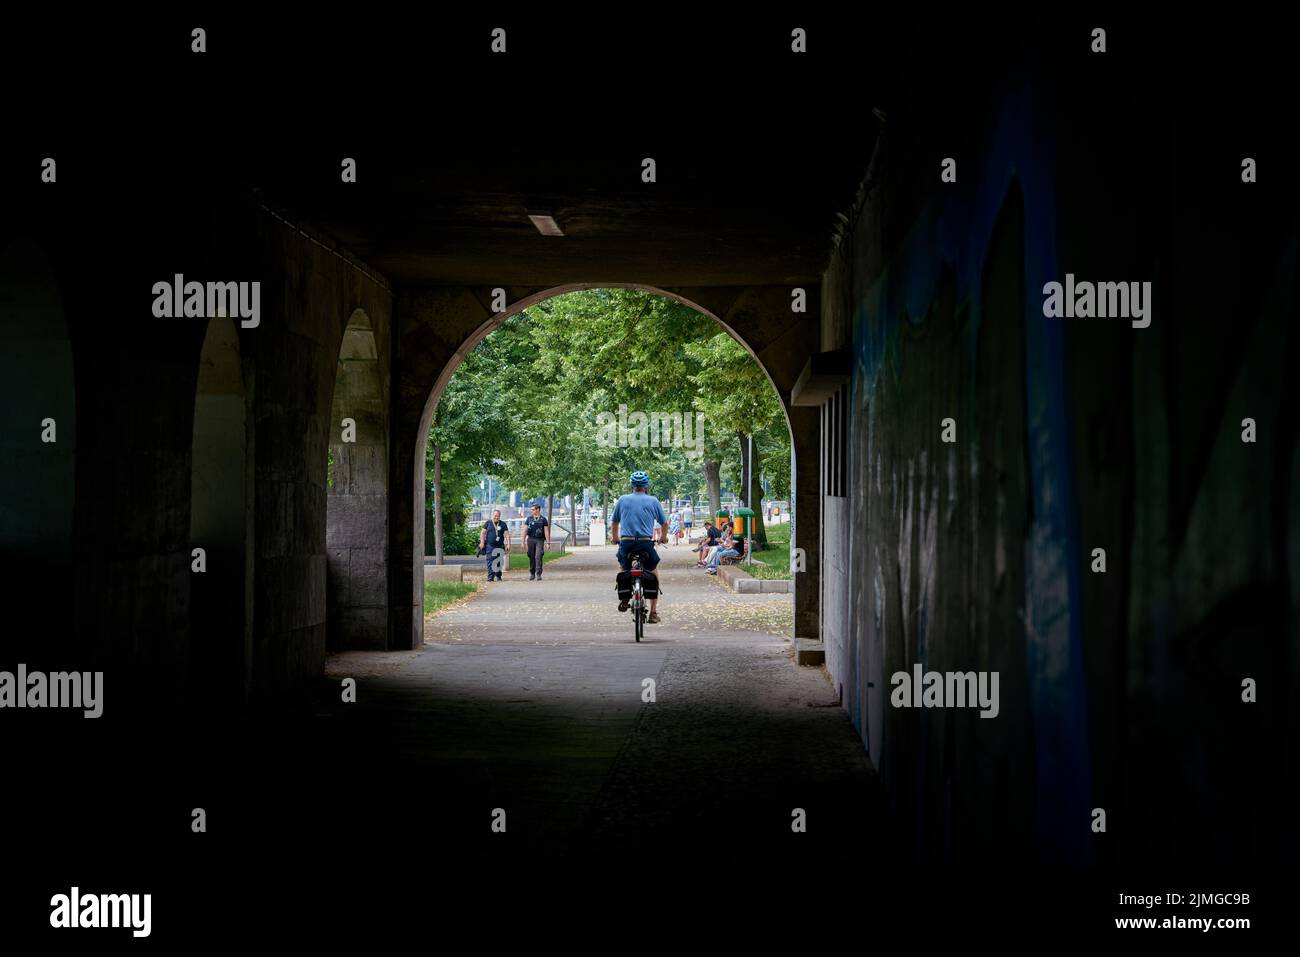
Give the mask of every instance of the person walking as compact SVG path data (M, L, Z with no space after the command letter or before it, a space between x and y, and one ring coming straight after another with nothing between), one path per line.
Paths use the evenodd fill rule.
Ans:
M670 520L670 534L674 545L680 544L682 529L682 516L680 511L673 511Z
M501 513L499 509L493 512L491 520L485 523L481 531L479 553L486 556L486 567L489 581L502 579L502 571L507 559L509 544L509 528L501 519Z
M550 539L549 523L546 517L541 515L541 504L534 503L531 507L531 514L525 521L526 544L530 570L530 581L542 579L544 550Z

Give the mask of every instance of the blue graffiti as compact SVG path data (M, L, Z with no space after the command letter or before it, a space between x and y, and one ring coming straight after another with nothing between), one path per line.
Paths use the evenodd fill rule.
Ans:
M969 360L974 368L981 316L981 282L999 214L1011 189L1018 184L1024 196L1025 396L1033 520L1025 546L1026 574L1023 617L1035 754L1036 838L1042 851L1082 863L1092 859L1089 825L1092 796L1080 614L1080 543L1066 399L1062 324L1044 321L1038 289L1064 272L1058 260L1054 145L1034 129L1035 103L1033 92L1023 90L1006 97L980 159L964 161L962 188L949 187L916 218L889 266L866 289L854 284L854 394L871 394L885 361L899 363L903 325L924 323L944 269L955 273L959 303L969 313ZM923 714L919 748L924 756L927 731ZM917 651L926 656L927 640Z

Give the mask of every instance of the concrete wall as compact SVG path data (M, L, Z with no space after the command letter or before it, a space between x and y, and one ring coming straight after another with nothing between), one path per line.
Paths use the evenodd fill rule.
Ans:
M28 663L67 660L107 670L121 708L154 708L182 701L189 711L213 697L240 702L250 691L265 698L322 672L326 642L326 464L328 427L342 336L350 315L362 308L372 327L385 406L391 365L391 296L383 279L342 259L327 238L308 234L250 200L215 207L203 189L188 182L132 207L130 214L154 224L153 239L128 248L86 240L84 224L124 216L120 198L75 182L15 204L0 233L0 247L33 247L46 262L59 264L37 300L12 303L17 329L38 330L37 319L57 303L67 322L65 374L41 376L59 395L46 401L39 388L26 393L58 420L59 444L48 449L46 468L22 470L25 479L43 484L53 511L40 522L57 533L41 540L64 542L65 571L33 576L32 606L66 608L68 617L46 616L24 635ZM151 312L151 286L180 272L189 279L262 283L260 324L227 338L229 382L200 382L207 320L156 318ZM40 548L18 548L4 554L7 569L34 568ZM208 579L191 572L191 547L208 547ZM230 618L219 629L203 605L205 588ZM59 477L75 456L75 498ZM24 456L40 455L38 418ZM6 495L5 526L22 513ZM211 657L219 639L230 653ZM214 685L199 677L221 672Z
M392 295L384 282L365 269L342 259L320 239L305 235L264 214L260 218L260 261L265 264L262 324L253 337L257 362L257 384L255 658L256 692L301 683L321 673L327 644L327 446L341 435L334 420L334 399L345 330L358 309L364 312L374 344L373 375L385 406L390 399ZM364 442L361 453L373 462L375 411L356 416ZM358 492L369 496L382 495L373 479L373 469ZM373 620L365 622L366 646L376 645ZM359 601L375 601L369 594Z
M44 602L55 607L68 608L72 590L71 578L75 549L73 522L78 435L73 353L56 274L44 250L26 237L7 237L0 231L0 376L6 400L0 405L0 567L6 593L22 601ZM19 608L10 606L15 619L0 640L0 666L8 668L20 662L54 662L63 657L72 643L66 629L41 628L38 624L27 624ZM53 420L53 435L49 435L45 420Z
M250 398L244 387L244 373L236 323L229 317L210 318L200 355L194 411L190 515L190 546L203 549L204 572L190 574L191 652L188 659L191 685L203 688L210 701L233 707L244 702L250 689L252 634L251 576L253 536L249 458Z
M73 359L55 275L39 247L28 241L17 241L0 250L0 285L6 292L0 303L0 376L6 388L0 449L4 462L4 493L7 505L0 528L0 548L20 550L27 555L40 554L53 563L68 563L72 534L71 509L76 441L75 394ZM54 442L43 441L44 419L54 419Z
M1110 78L1087 88L1007 87L990 101L891 113L868 195L824 281L823 348L831 347L848 309L853 347L850 539L852 578L845 595L826 585L826 600L847 603L848 629L824 608L828 668L885 784L891 835L921 860L985 855L1082 863L1254 861L1268 857L1285 759L1280 715L1295 673L1296 621L1294 491L1298 417L1280 376L1296 355L1296 205L1242 190L1237 144L1192 157L1180 150L1161 110ZM1093 281L1154 281L1155 317L1147 330L1120 319L1047 320L1041 289L1067 272ZM917 663L928 669L1000 672L1000 715L988 721L972 710L893 709L888 677ZM1270 703L1243 707L1239 682L1249 675L1269 686ZM1089 826L1092 807L1108 808L1110 840L1097 841ZM842 574L841 543L827 535L827 574ZM958 158L958 182L940 183L939 158ZM1242 444L1240 420L1249 414L1258 422L1259 442ZM1072 117L1105 115L1106 136ZM957 442L941 442L941 419L955 419ZM1095 546L1107 549L1106 573L1090 570ZM1199 715L1192 726L1172 724L1169 714ZM1221 782L1245 773L1240 792Z
M857 666L854 657L856 646L850 635L850 592L852 581L849 523L853 520L849 499L842 497L824 497L822 504L822 575L821 638L825 645L827 667L832 675L842 676L856 671ZM843 698L843 681L841 677L835 690L844 706L854 713L857 702Z
M384 378L374 332L364 311L358 310L350 317L340 350L330 420L330 453L332 461L327 478L327 508L328 638L331 649L386 649L389 626L388 595L388 408Z

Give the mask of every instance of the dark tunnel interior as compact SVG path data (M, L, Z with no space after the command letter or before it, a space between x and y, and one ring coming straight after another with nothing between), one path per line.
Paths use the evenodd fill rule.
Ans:
M983 926L992 940L1050 920L1056 934L1115 934L1119 916L1266 916L1294 883L1300 575L1300 409L1291 375L1300 364L1300 204L1288 40L1261 21L1231 28L1107 15L1017 20L748 14L725 20L641 10L625 24L581 13L506 15L507 52L491 52L492 13L251 21L192 15L62 26L16 13L1 43L14 100L0 149L0 565L8 619L0 645L0 736L4 756L5 934L52 935L49 899L71 887L154 893L154 936L173 943L244 940L257 925L290 939L386 939L440 916L486 916L485 933L621 915L652 903L682 918L696 908L761 941L762 914L848 934ZM467 352L509 314L564 291L595 286L658 291L715 318L754 358L775 388L792 433L791 544L807 561L790 579L792 627L762 644L721 623L711 645L686 634L642 646L577 609L529 637L525 610L506 644L434 640L424 614L426 442L437 397ZM898 705L897 682L917 670L998 675L998 710ZM258 286L257 310L233 311L159 316L151 286L217 281ZM19 670L102 675L102 714L20 704ZM1123 908L1119 894L1249 892L1251 906ZM356 704L339 697L341 669L370 655L384 667L358 671ZM564 238L540 237L527 213L553 213ZM641 674L658 675L664 704L641 699ZM487 826L499 806L511 809L507 836ZM791 832L791 808L808 809L808 832ZM356 420L357 442L336 437L343 416ZM791 51L792 28L807 29L807 54ZM191 49L193 26L206 25L207 51Z

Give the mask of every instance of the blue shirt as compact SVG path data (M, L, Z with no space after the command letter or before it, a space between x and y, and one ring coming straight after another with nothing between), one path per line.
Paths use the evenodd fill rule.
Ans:
M647 493L631 493L622 496L618 499L611 517L611 523L618 523L620 536L652 537L656 521L662 525L667 525L667 518L657 498Z

